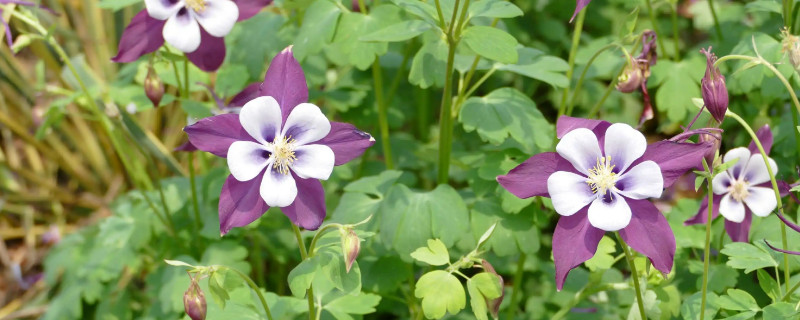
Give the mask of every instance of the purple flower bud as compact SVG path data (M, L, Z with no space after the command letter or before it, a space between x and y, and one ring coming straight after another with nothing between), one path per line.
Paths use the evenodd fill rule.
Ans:
M707 66L705 75L702 79L701 83L702 95L705 104L712 116L720 124L723 120L729 104L729 99L724 76L721 75L719 68L713 66L718 59L711 51L711 47L700 51L705 54L707 58Z
M149 67L147 75L144 81L144 87L146 95L151 102L153 103L154 107L158 107L161 100L164 94L164 84L158 76L152 67Z
M183 299L186 314L193 320L204 320L206 316L207 306L204 294L200 288L196 278L192 277L190 286L185 293Z
M640 88L645 79L644 73L640 62L635 59L632 59L618 79L618 82L616 86L617 90L624 93L630 93L635 91Z
M341 229L342 237L341 235L342 250L344 258L346 265L346 272L350 273L349 272L353 264L358 256L360 249L360 239L354 231L351 228Z

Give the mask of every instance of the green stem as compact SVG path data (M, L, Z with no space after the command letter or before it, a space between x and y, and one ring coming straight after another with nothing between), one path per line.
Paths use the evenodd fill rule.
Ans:
M447 33L448 55L445 73L445 81L440 116L440 126L439 167L437 179L439 184L446 184L449 180L449 169L453 135L452 101L453 93L452 85L453 81L453 68L455 56L455 52L458 40L453 32L457 23L456 19L460 2L460 0L456 0L449 29ZM468 9L465 6L464 10Z
M648 9L651 22L653 26L653 29L656 35L658 46L662 52L661 54L665 57L667 56L666 52L666 48L663 43L662 34L659 30L659 28L654 9L653 10L652 4L652 0L645 0Z
M176 77L176 85L181 97L184 97L185 93L183 92L185 92L184 88L182 84L183 81L181 80L179 68L176 61L172 59L171 65L172 63L175 79Z
M673 31L673 36L675 56L675 61L680 61L680 50L678 21L677 10L677 3L672 6L671 19Z
M709 7L714 23L716 32L719 39L721 40L723 39L723 35L716 12L713 2L713 0L708 0Z
M184 83L184 87L182 91L182 95L185 99L189 97L190 78L189 77L189 63L188 57L185 56L184 63Z
M796 158L794 159L800 159L800 131L796 130L792 130L793 133L796 141ZM800 122L798 120L798 110L794 108L792 108L792 119L794 128L796 128L800 126Z
M626 66L624 64L616 76L612 78L602 97L595 104L590 111L587 118L592 119L598 114L600 109L604 103L611 93L615 88L619 78L625 70Z
M273 319L268 305L260 289L247 275L236 269L228 267L223 267L235 273L240 276L257 295L264 309L268 319L271 320Z
M293 233L294 232L298 245L301 255L303 262L309 258L308 252L306 249L299 227L292 222ZM309 320L315 320L316 313L315 308L316 304L315 303L313 292L313 286L307 290L307 296L309 312Z
M308 249L308 255L310 256L314 256L317 241L324 233L326 231L333 228L337 228L337 229L342 227L342 225L337 223L334 223L327 225L316 232L315 236L312 240Z
M390 170L394 169L391 147L389 136L388 111L388 107L384 98L382 70L380 66L379 59L376 59L372 65L372 70L374 85L376 103L378 111L378 119L380 131L386 169Z
M524 267L527 257L525 253L520 253L520 257L517 261L517 267L514 278L514 282L513 282L511 299L508 307L507 314L507 319L514 319L517 310L516 305L516 301L524 275Z
M707 210L706 233L704 255L704 268L702 284L702 292L700 320L705 319L705 309L707 301L707 291L710 254L710 247L712 228L711 228L713 220L713 197L714 195L711 182L713 178L713 169L709 169L709 175L712 175L706 182L707 186L707 193L708 201Z
M636 269L634 261L629 249L627 245L618 232L614 232L622 248L630 268L634 284L634 287L636 295L636 299L641 318L643 320L647 320L644 307L640 284L639 283L639 275Z
M566 75L568 82L562 93L562 97L558 112L558 117L565 114L567 106L567 100L570 90L570 85L574 71L575 59L580 42L580 38L587 10L581 10L577 18L574 29L571 47L568 59L568 69Z
M784 22L784 26L789 27L791 27L791 23L792 3L794 1L788 0L782 0L782 10Z
M800 288L800 280L799 282L795 284L792 288L787 291L782 300L788 302L791 297L792 294L799 288ZM788 281L787 282L788 284Z
M196 226L198 229L202 228L202 222L199 210L199 204L196 187L196 183L194 163L194 152L189 152L188 161L188 166L190 177L190 183L192 199L192 203L193 207L194 217L196 221Z

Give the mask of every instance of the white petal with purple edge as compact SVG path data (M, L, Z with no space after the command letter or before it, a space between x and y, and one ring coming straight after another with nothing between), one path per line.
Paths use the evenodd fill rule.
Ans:
M153 18L159 20L165 20L173 16L181 9L185 6L184 0L145 0L145 4L148 15Z
M749 161L747 165L744 169L743 175L751 185L757 185L766 182L771 181L770 176L762 156L760 153L751 156ZM778 168L776 163L773 159L768 157L771 169L773 174L777 175Z
M596 135L591 130L584 128L579 128L566 133L556 146L556 152L567 160L580 172L588 176L588 170L595 166L598 160L602 155Z
M323 180L327 180L332 172L334 166L335 158L333 151L329 146L313 144L309 145L300 146L295 149L296 160L292 163L291 168L299 177L306 179L311 178Z
M553 206L557 213L564 216L568 216L572 215L587 205L596 198L586 182L587 178L570 172L558 171L549 176L547 182L548 192L552 201Z
M727 172L722 172L718 174L713 178L712 183L712 189L715 194L720 195L729 192L728 188L733 182L732 178Z
M619 190L618 192L623 195L630 198L635 199L660 198L663 190L663 179L660 167L653 161L647 160L635 166L628 171L621 175L617 181L616 186Z
M748 189L749 195L743 200L747 206L756 216L763 217L767 216L777 208L777 200L773 189L761 187L752 187Z
M632 215L631 210L625 199L621 196L612 192L611 201L607 203L603 198L598 198L592 202L588 210L588 218L591 225L599 229L607 231L617 231L626 227L630 222Z
M260 194L263 200L271 207L285 207L291 205L297 196L298 191L296 183L291 174L283 174L274 169L272 164L270 164L267 169L261 182L260 189Z
M734 159L738 158L739 160L732 166L727 170L733 179L738 179L746 166L749 159L750 159L751 155L750 151L746 148L742 147L732 149L725 154L723 158L723 162L728 162Z
M249 141L235 141L229 148L227 154L227 164L232 175L239 181L249 181L256 177L268 164L268 156L269 148L261 144Z
M162 34L166 42L182 52L189 53L194 52L199 47L201 40L200 28L196 20L188 13L188 9L181 9L178 13L168 19L164 26Z
M605 135L604 152L605 156L610 156L612 164L616 165L618 172L624 172L635 160L640 158L644 153L647 147L647 143L646 139L642 133L628 125L623 123L617 123L610 126L607 130Z
M240 123L245 130L252 137L263 144L272 143L280 131L282 119L281 111L277 102L274 98L267 96L256 98L246 103L242 108L239 114Z
M733 222L740 223L744 220L745 212L745 208L744 204L734 199L731 194L725 194L720 201L720 206L719 210L720 214L724 216L728 220Z
M327 136L331 129L330 121L325 116L317 106L309 103L301 103L294 108L288 117L282 131L282 136L294 138L296 145L303 145L317 141Z
M194 15L202 27L211 35L215 37L223 37L229 33L233 27L239 16L238 6L232 1L228 0L206 0L205 9L201 12L195 12Z

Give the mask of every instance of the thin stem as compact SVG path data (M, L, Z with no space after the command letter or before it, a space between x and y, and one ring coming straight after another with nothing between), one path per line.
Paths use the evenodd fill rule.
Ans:
M176 84L181 97L185 97L185 92L184 88L182 84L183 81L181 80L179 68L176 61L172 59L171 63L173 67L174 75L176 80Z
M315 236L312 240L308 249L309 256L313 256L315 251L317 241L323 234L326 231L333 228L341 228L342 226L343 225L337 223L333 223L328 225L327 225L316 232Z
M796 130L792 130L796 141L796 158L794 159L800 159L800 131ZM798 120L798 111L796 108L792 108L792 119L794 127L796 128L800 126L800 122Z
M306 249L299 227L292 223L292 226L300 251L303 262L309 258L308 252ZM309 320L315 320L316 311L315 310L315 306L316 306L313 293L313 285L307 289L307 296L309 312Z
M677 1L672 7L671 18L673 33L674 48L675 56L675 61L680 61L680 55L679 30L678 26L677 5Z
M384 98L382 70L380 66L379 59L376 59L372 65L372 71L374 83L375 97L378 113L378 120L380 129L382 148L383 146L384 159L387 171L394 169L391 147L389 136L388 111L388 107Z
M719 39L721 40L723 39L723 35L719 22L713 2L713 0L708 0L708 3L714 23L716 32Z
M185 56L184 63L184 87L182 91L182 95L184 98L188 98L189 96L190 79L189 76L189 63L188 57Z
M792 9L791 11L793 1L787 0L782 0L782 13L784 22L784 26L789 27L791 27L791 15Z
M240 276L257 295L264 309L268 319L271 320L273 319L268 305L260 289L247 275L236 269L228 267L223 267L235 273Z
M520 257L517 261L517 268L515 273L514 282L512 288L512 293L510 302L508 308L507 315L507 319L513 319L516 313L516 301L518 294L524 274L524 266L527 257L525 253L520 253Z
M442 102L440 114L440 126L439 167L437 179L439 184L446 184L449 180L449 169L453 135L452 97L453 69L455 56L455 52L458 41L453 31L457 22L456 21L460 0L456 0L450 25L446 35L448 44L448 54ZM465 6L464 10L468 9Z
M192 199L193 209L195 219L198 230L202 227L202 222L201 217L199 211L199 203L196 188L196 183L194 163L194 152L189 152L188 161L188 166L190 178L190 183Z
M791 297L792 294L799 288L800 288L800 280L799 282L795 284L792 288L787 291L782 300L788 302ZM788 281L787 282L788 284Z
M704 270L703 275L701 309L700 320L705 319L705 309L707 301L707 291L709 267L710 253L711 228L713 217L713 195L714 197L711 181L713 177L706 180L707 186L708 207L706 226L706 233L704 255ZM709 169L709 174L713 174L713 170Z
M662 50L662 55L666 57L666 48L663 43L662 34L659 30L659 28L654 9L653 10L652 4L652 0L645 0L649 13L650 19L652 23L654 32L656 33L657 43L658 41L658 47Z
M558 117L565 114L567 106L567 100L570 90L570 82L571 84L575 63L575 59L580 42L580 38L587 10L581 10L577 18L574 29L571 47L568 59L568 69L566 75L568 82L562 93L562 97L558 112Z
M647 320L645 312L641 290L639 282L639 276L637 271L635 265L633 258L627 245L617 231L615 234L622 248L625 255L627 261L631 270L637 301L638 308L641 316L641 320Z
M631 61L631 57L629 52L621 45L615 42L607 45L601 48L593 54L593 56L589 59L580 76L576 84L575 89L568 103L567 108L565 115L570 116L573 112L575 101L579 92L581 88L586 75L589 69L593 63L602 53L611 48L616 47L620 49L626 57L627 61ZM626 62L626 64L630 62Z

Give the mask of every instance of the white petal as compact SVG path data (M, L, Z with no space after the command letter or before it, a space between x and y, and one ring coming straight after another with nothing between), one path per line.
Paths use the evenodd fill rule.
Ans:
M602 230L609 231L617 231L626 227L630 222L632 215L631 210L624 197L612 193L611 200L612 201L608 202L602 198L598 198L592 202L588 210L588 218L591 225Z
M617 123L610 126L606 131L604 147L605 156L611 156L611 162L616 166L617 172L624 172L629 167L631 163L640 158L644 153L647 147L647 141L642 133L628 125L623 123Z
M558 171L549 176L547 182L548 192L552 200L553 206L557 213L564 216L568 216L572 215L587 205L596 198L586 182L587 178L570 172Z
M720 214L724 216L728 220L733 222L740 223L744 220L745 213L745 209L744 205L740 202L735 200L730 194L725 194L722 198L720 202L720 206L719 210Z
M168 19L164 26L162 33L165 41L182 52L188 53L193 52L199 47L201 40L200 28L196 20L188 13L189 9L181 9L178 13Z
M297 188L296 183L291 174L283 174L274 169L272 164L270 164L265 174L260 186L260 194L263 200L271 207L285 207L291 205L294 201L297 195Z
M329 178L334 166L335 157L331 148L325 145L316 145L310 145L300 146L295 149L296 160L292 163L291 168L298 176L305 179L310 178L325 180Z
M246 103L242 108L239 115L239 119L242 126L249 135L263 144L272 143L280 131L280 127L282 120L281 110L277 102L274 98L267 96L256 98Z
M663 179L660 167L653 161L648 160L641 163L632 168L620 176L615 186L622 195L634 199L660 198L663 190Z
M732 179L739 179L742 172L751 156L750 151L746 148L740 147L732 149L725 154L723 158L723 162L727 162L731 161L736 158L740 159L736 164L727 169Z
M745 203L750 210L757 216L764 217L768 215L777 208L777 200L773 189L761 187L752 187L748 189L749 195L744 200Z
M238 18L239 14L238 6L233 1L227 0L206 0L205 9L201 12L195 12L195 16L202 27L211 35L217 37L223 37L230 32Z
M183 0L145 0L145 5L149 16L155 19L160 20L165 20L171 17L181 9L184 8L185 5Z
M720 195L729 192L728 188L730 187L733 181L731 177L727 171L726 172L722 172L718 174L713 178L712 183L712 189L715 194Z
M556 152L567 160L580 172L588 176L588 170L594 167L601 156L602 156L597 138L591 130L584 128L579 128L571 131L564 135L557 145Z
M282 136L294 139L297 145L303 145L317 141L327 136L330 131L331 126L329 121L317 106L309 103L301 103L294 108L288 117L282 131Z
M770 176L762 156L760 153L752 155L747 165L744 169L743 175L746 180L752 185L757 185L766 182L771 181ZM777 175L778 168L776 162L772 158L768 158L773 175Z
M261 144L249 141L235 141L229 148L227 154L227 161L230 172L238 181L248 181L254 178L267 166L269 157L269 149L265 146Z

